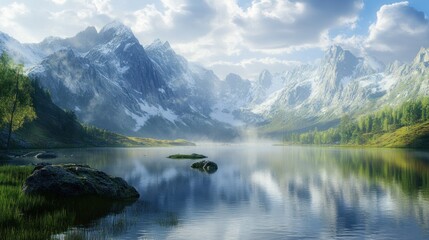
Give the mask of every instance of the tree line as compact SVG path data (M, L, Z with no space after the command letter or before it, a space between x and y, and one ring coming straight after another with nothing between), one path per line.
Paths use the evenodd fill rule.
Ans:
M429 97L425 97L420 99L406 102L397 107L385 107L381 110L371 114L361 116L356 119L353 119L347 115L342 117L338 127L329 129L324 131L318 131L318 129L304 133L297 133L287 134L284 138L284 142L289 142L307 144L363 144L370 140L374 134L380 134L390 132L400 128L413 125L422 122L429 121Z

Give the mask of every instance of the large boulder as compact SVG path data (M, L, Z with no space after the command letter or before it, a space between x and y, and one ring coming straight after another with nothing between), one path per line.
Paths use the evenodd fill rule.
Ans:
M92 168L87 165L74 164L51 165L44 163L35 167L35 169L31 175L27 178L23 187L24 194L36 194L52 196L69 197L94 196L111 199L129 199L138 198L139 194L135 188L127 184L127 182L121 178L110 176L103 172Z

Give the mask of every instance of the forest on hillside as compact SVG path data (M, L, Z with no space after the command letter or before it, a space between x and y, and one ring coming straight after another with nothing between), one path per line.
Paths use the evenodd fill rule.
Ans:
M306 144L350 144L357 145L366 144L380 134L392 132L403 127L407 127L424 122L429 121L429 97L425 97L420 99L406 102L396 107L385 107L381 110L370 114L360 116L354 119L347 115L341 118L340 124L338 127L329 129L324 131L318 131L317 128L311 131L303 133L296 133L288 134L284 137L284 141L288 142Z

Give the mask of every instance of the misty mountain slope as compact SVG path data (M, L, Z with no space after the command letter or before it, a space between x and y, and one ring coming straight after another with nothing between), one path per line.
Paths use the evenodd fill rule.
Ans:
M161 140L146 138L142 138L128 137L92 127L83 126L77 121L76 116L69 111L65 111L53 103L50 94L45 90L41 88L37 82L32 82L34 89L31 94L33 106L37 116L35 120L26 123L19 129L12 134L12 139L11 143L14 148L53 148L76 147L130 147L153 146L191 146L195 144L182 140ZM0 133L0 148L4 148L7 140L7 136L4 131Z
M334 121L345 114L351 114L368 109L374 108L375 102L386 94L386 90L384 86L384 74L373 69L366 59L355 57L352 53L337 46L333 46L325 52L325 56L318 65L304 65L276 76L283 79L283 88L267 97L265 101L251 109L252 112L264 115L271 123L264 127L264 131L270 132L305 129L323 122L328 123Z
M194 113L199 113L222 124L226 124L236 127L240 127L260 119L257 115L244 112L242 108L248 107L248 103L252 101L252 83L248 80L243 79L239 76L235 74L228 75L224 80L220 80L213 72L195 64L189 62L181 56L175 53L168 42L164 42L156 40L146 48L148 55L169 86L176 95L176 100L188 103Z
M429 95L429 49L422 48L414 59L414 61L408 64L401 64L397 62L391 64L386 71L387 78L389 85L389 91L385 98L382 99L384 104L397 105L404 101L421 96L425 96Z
M194 64L190 63L183 57L175 53L168 42L162 42L158 39L145 48L149 57L152 61L157 70L163 77L168 86L175 94L177 101L186 102L193 111L201 113L205 115L209 115L211 111L212 106L216 100L216 95L220 82L216 75L211 71Z
M43 40L42 42L33 44L28 44L32 47L38 49L43 52L45 56L52 54L59 50L67 48L71 48L77 51L83 53L87 52L98 43L99 36L97 30L93 27L87 27L85 30L77 34L76 36L64 39L56 37L49 37Z
M10 36L4 33L0 32L0 52L7 52L12 58L16 63L23 64L27 66L34 65L38 63L43 59L44 53L37 48L34 48L26 44L22 44Z
M249 80L235 74L230 74L222 81L210 70L188 61L173 50L169 43L157 40L144 48L128 27L118 22L111 22L98 32L94 27L90 27L70 38L49 37L40 43L32 44L22 44L5 34L0 34L0 51L11 51L14 57L26 65L30 76L38 79L41 85L50 91L54 103L65 109L75 111L79 119L86 123L127 135L170 138L213 139L221 140L235 138L242 129L257 127L261 133L273 136L287 131L303 131L316 128L323 129L337 124L339 118L347 114L353 116L373 111L387 105L396 105L408 100L428 95L429 87L428 73L429 61L429 50L422 48L412 63L404 64L397 62L385 66L370 56L358 57L339 46L331 46L317 64L303 64L287 71L272 73L267 70L262 71L257 79Z
M148 57L145 50L135 37L129 28L117 22L106 25L95 37L91 27L73 38L65 39L52 39L50 49L56 50L53 54L49 55L38 65L30 69L29 74L32 78L37 78L43 87L48 88L53 97L54 102L65 109L74 110L81 121L109 130L129 135L168 138L186 137L193 138L205 138L209 136L218 139L235 137L235 132L230 126L212 119L208 116L210 109L207 95L202 95L198 100L198 94L193 92L181 92L175 88L174 76L166 75L165 69L176 66L172 64L162 67ZM202 70L193 72L192 80L207 79L211 72ZM85 35L91 35L89 43L85 40ZM190 72L187 66L186 71ZM163 58L169 60L172 58Z
M384 106L394 106L409 100L429 95L429 77L428 73L429 61L429 51L422 48L412 63L408 64L393 63L384 69L372 59L360 58L356 57L348 51L334 45L325 53L325 57L318 66L301 66L280 75L284 80L284 85L282 89L270 95L265 101L251 109L252 112L263 115L267 118L269 123L260 129L267 134L278 132L308 130L318 126L324 128L332 126L338 123L338 119L347 114L353 116L377 110Z

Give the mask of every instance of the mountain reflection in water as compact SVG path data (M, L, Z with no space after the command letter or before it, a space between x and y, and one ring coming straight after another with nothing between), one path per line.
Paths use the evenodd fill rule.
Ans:
M429 153L409 150L381 149L359 149L304 147L283 147L267 145L231 144L173 148L79 149L60 151L63 156L56 162L69 162L76 159L114 175L122 177L138 189L141 195L139 200L119 214L125 225L120 231L103 233L109 238L118 239L264 239L291 239L306 238L329 239L333 238L348 239L375 238L380 239L429 239ZM173 160L165 157L177 153L189 154L195 152L209 156L208 160L216 162L219 168L215 174L209 174L191 169L192 160ZM86 236L96 236L118 219L118 213L95 221L91 227L73 228L67 234L80 232Z

